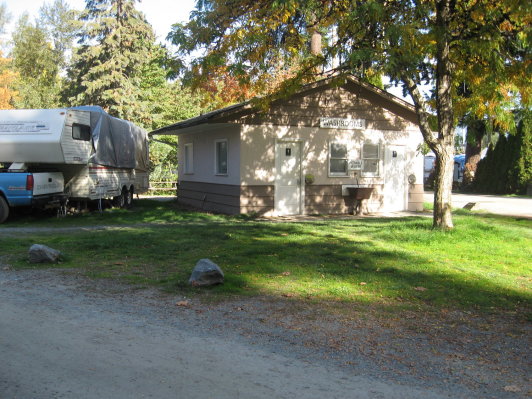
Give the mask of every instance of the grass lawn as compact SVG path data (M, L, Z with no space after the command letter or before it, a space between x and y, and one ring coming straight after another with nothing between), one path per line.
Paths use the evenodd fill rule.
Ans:
M116 277L136 283L158 285L168 290L214 298L230 295L271 295L307 300L326 300L365 304L377 304L392 308L419 307L442 309L477 309L483 311L525 312L530 309L531 297L532 221L485 215L475 215L462 210L454 216L455 229L451 233L431 230L432 219L421 216L395 219L371 218L342 220L332 219L295 222L278 222L192 212L181 209L173 202L138 200L133 210L113 210L61 219L31 216L18 218L1 227L57 227L107 225L124 227L110 230L83 230L17 234L0 234L0 262L16 268L36 267L27 263L27 250L32 243L46 244L65 253L64 261L56 267L79 269L90 277ZM201 258L210 258L224 270L226 279L225 285L201 290L188 287L187 281L194 264Z

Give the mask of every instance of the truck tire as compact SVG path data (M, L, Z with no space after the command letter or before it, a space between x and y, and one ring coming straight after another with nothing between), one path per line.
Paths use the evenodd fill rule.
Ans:
M0 197L0 224L2 223L8 218L9 214L9 207L5 199L1 196Z

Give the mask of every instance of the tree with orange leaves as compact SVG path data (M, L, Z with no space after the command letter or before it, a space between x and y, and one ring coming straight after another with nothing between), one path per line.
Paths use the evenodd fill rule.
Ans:
M3 58L0 51L0 109L14 109L13 105L17 92L13 88L17 75L11 68L11 64L12 60L8 58Z

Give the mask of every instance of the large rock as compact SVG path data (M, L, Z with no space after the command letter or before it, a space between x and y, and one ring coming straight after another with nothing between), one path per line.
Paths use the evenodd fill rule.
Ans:
M30 263L54 263L58 262L61 256L61 252L47 246L39 244L33 244L29 250L29 259Z
M209 286L223 283L224 279L224 274L220 267L208 259L200 259L195 266L189 279L189 284L193 286Z

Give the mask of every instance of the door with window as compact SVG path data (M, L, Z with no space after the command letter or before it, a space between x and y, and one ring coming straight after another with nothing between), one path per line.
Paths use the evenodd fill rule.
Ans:
M299 142L277 142L275 154L276 162L275 199L275 213L278 215L292 215L301 214L301 197L302 193L301 184L301 146Z
M407 190L406 173L405 150L405 146L393 145L388 145L385 150L384 171L384 187L383 191L384 199L384 211L402 211L407 209Z

